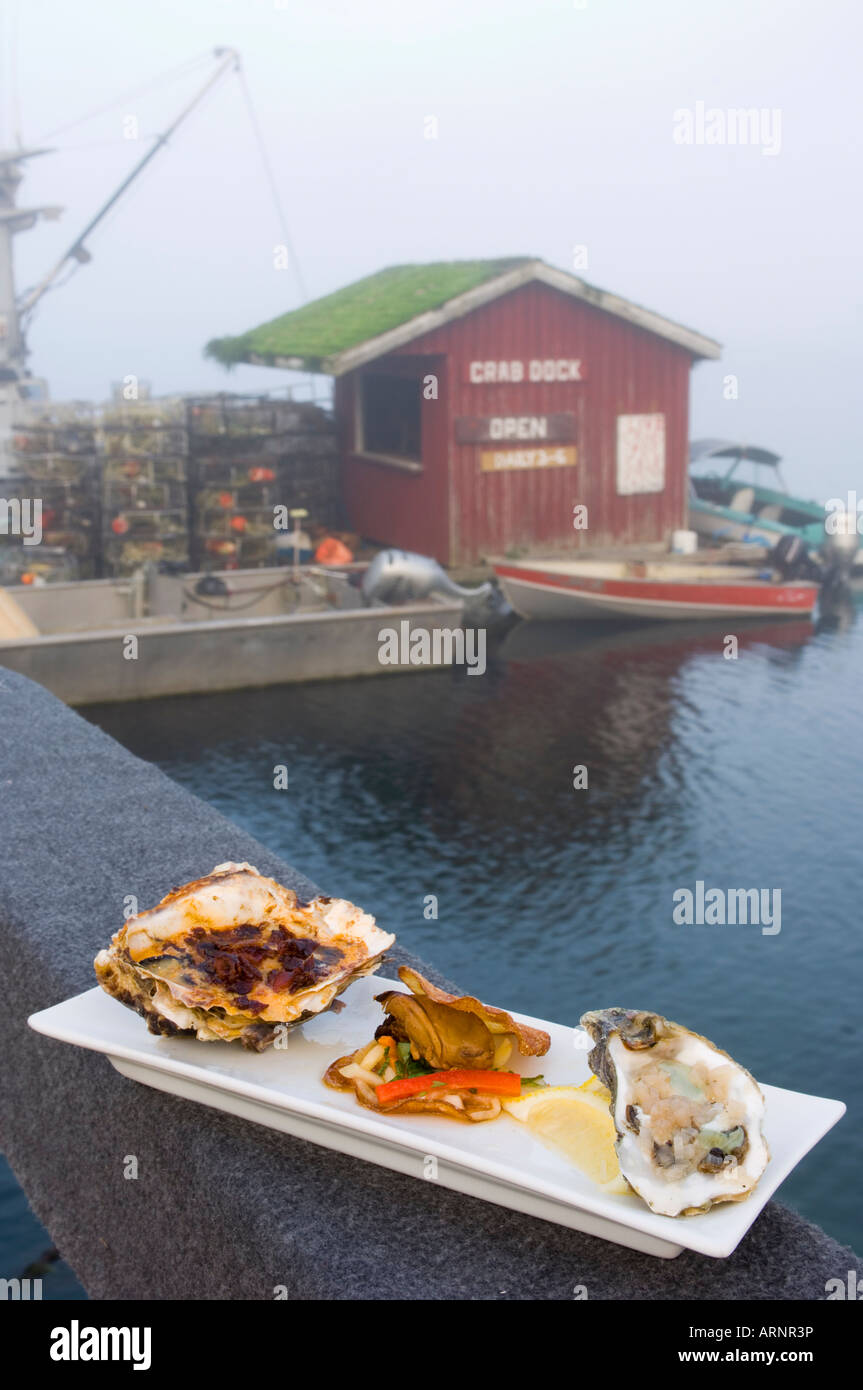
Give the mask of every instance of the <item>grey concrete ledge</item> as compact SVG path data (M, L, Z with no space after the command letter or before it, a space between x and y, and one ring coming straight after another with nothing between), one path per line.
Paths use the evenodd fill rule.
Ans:
M311 886L300 874L150 765L143 763L26 678L0 669L0 963L6 988L0 1035L4 1062L0 1076L1 1143L37 1214L92 1297L100 1299L272 1299L275 1285L286 1285L290 1299L571 1299L575 1285L584 1284L591 1299L824 1299L826 1280L863 1268L857 1257L779 1203L771 1202L731 1259L719 1262L685 1252L672 1262L654 1259L375 1167L122 1079L105 1058L41 1037L26 1026L26 1016L93 985L92 958L121 920L123 895L135 893L142 905L156 902L170 886L198 876L225 859L245 860L301 891ZM137 1154L140 1178L123 1180L123 1159Z

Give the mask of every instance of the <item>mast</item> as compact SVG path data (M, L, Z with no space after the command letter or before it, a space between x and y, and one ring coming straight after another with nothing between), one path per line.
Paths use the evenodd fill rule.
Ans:
M31 229L41 217L56 219L63 210L58 206L16 207L17 189L24 176L23 164L26 160L49 152L46 148L19 148L0 151L0 478L7 471L6 446L17 410L23 397L23 383L26 371L26 348L21 330L14 280L14 236L19 232Z
M17 189L24 176L21 165L25 160L49 152L45 149L19 149L0 151L0 372L4 368L22 369L25 351L20 326L14 286L13 238L16 233L31 229L40 216L57 218L63 209L49 206L25 208L17 208L15 201Z
M83 264L91 259L84 242L145 168L224 74L240 67L239 53L231 48L216 48L213 55L219 62L217 69L162 134L157 135L149 149L55 264L32 289L20 298L15 294L13 238L16 233L32 229L39 217L58 218L63 209L55 206L20 208L16 206L16 194L24 173L22 166L26 160L52 151L41 148L17 148L0 151L0 478L4 472L4 455L16 412L28 395L26 359L27 353L25 330L30 314L64 268L72 262Z

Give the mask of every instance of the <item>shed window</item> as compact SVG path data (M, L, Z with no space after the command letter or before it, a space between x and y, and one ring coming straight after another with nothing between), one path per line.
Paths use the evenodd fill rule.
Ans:
M418 377L373 372L364 374L361 380L361 392L360 447L362 451L418 463L422 460L421 441L421 415L422 381Z

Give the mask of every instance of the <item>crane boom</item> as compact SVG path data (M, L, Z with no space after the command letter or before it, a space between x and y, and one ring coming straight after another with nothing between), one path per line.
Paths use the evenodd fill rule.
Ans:
M220 59L218 68L163 133L156 136L153 145L130 172L48 273L23 297L18 306L18 312L22 316L30 313L67 264L73 260L82 263L90 259L83 243L120 199L145 168L168 142L179 127L199 104L210 89L230 70L237 70L240 65L240 54L232 48L219 48L214 50L214 56Z

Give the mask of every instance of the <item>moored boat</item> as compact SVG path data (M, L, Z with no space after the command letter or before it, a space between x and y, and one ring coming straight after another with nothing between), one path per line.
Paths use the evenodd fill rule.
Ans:
M689 515L690 525L704 541L715 545L729 542L744 543L772 549L783 535L797 534L815 551L824 544L826 511L822 504L794 497L788 492L780 470L781 457L766 448L726 440L706 439L693 442L690 447L691 461ZM718 460L731 461L725 472L707 471L710 463ZM750 482L741 475L745 464L753 474ZM779 486L766 486L763 477Z
M688 620L706 617L806 616L812 613L819 593L815 583L774 581L767 570L726 565L634 560L537 560L521 562L499 561L493 567L510 605L524 618L547 620L561 619L600 620Z
M73 705L239 689L297 682L352 678L450 666L457 660L457 645L442 636L460 627L470 592L437 592L432 574L424 594L405 592L386 600L365 597L359 585L364 566L356 564L330 569L321 566L240 570L169 576L149 566L124 579L0 587L0 666L27 676ZM397 649L407 660L381 657L384 630L406 633Z

